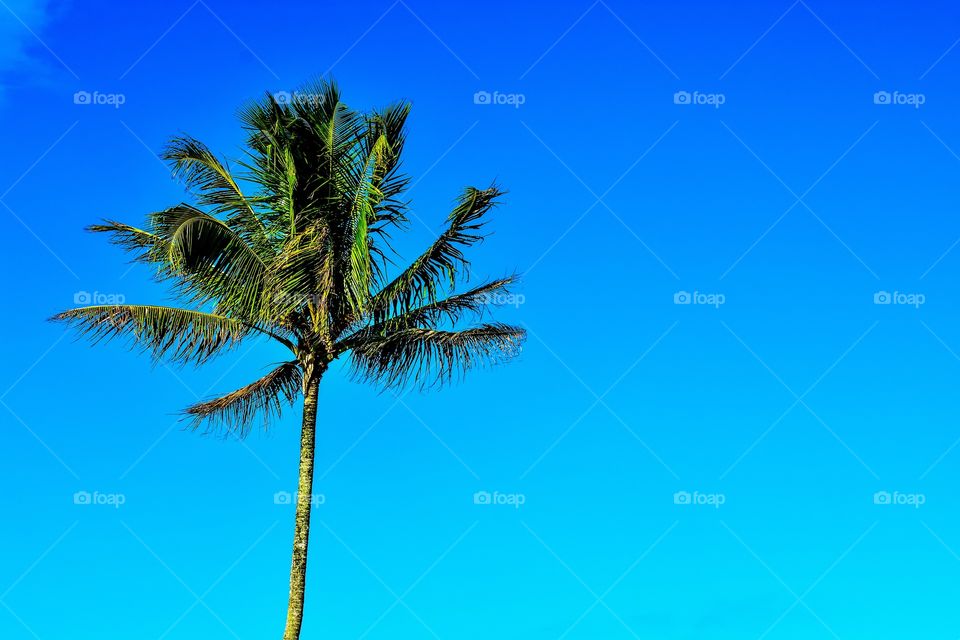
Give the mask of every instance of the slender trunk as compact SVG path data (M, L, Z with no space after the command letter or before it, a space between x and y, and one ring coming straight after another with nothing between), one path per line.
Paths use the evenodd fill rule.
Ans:
M305 382L303 419L302 423L298 488L296 506L294 539L290 577L290 588L288 610L283 640L299 640L304 606L309 531L312 501L312 496L319 376L312 376Z

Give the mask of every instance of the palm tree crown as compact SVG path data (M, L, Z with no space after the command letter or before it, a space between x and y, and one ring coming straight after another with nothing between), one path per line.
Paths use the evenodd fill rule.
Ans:
M502 361L516 354L526 334L518 327L483 320L489 304L516 282L512 275L456 292L470 271L464 250L483 239L486 217L503 193L497 188L466 188L456 202L439 237L405 269L392 269L390 233L406 226L407 204L402 197L410 179L399 168L409 107L405 102L363 114L345 106L334 83L319 81L282 104L270 95L241 109L240 118L247 135L242 171L236 174L203 144L190 137L174 138L162 155L196 199L196 205L180 204L149 215L144 229L109 220L88 229L109 234L112 242L133 253L136 261L155 266L158 279L170 283L189 308L121 304L82 307L55 315L94 340L122 337L161 360L200 365L253 335L266 336L290 349L291 358L254 382L227 395L188 407L192 422L246 434L255 415L272 418L317 380L335 358L348 357L355 376L389 387L443 384L475 365ZM475 324L459 329L460 321L474 319Z

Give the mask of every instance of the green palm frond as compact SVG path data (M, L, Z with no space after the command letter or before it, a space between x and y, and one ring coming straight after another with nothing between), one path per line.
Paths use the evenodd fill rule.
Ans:
M370 198L370 206L372 213L368 222L368 240L373 277L382 287L385 268L390 259L388 254L393 252L391 245L391 233L405 228L408 222L407 213L408 202L403 196L410 183L409 177L401 171L401 159L406 137L406 123L410 110L409 103L398 103L373 112L368 119L368 131L365 142L367 153L377 159L375 170L370 174L369 193L375 196Z
M449 216L447 228L426 251L398 276L375 295L371 304L371 309L379 322L391 314L398 315L424 303L432 303L438 300L442 291L454 287L458 276L465 278L469 277L469 264L462 250L483 240L482 228L485 222L483 218L497 203L497 199L504 193L494 186L483 191L469 186L458 200L457 205Z
M162 281L172 279L177 291L199 306L214 301L218 312L234 316L239 309L246 309L248 316L255 316L260 302L267 265L245 240L220 219L187 204L182 204L149 214L147 230L111 221L88 227L91 232L110 233L110 242L134 254L134 261L157 265L157 278Z
M348 336L338 341L334 352L340 353L348 350L366 338L386 335L399 330L418 327L437 329L444 325L454 325L468 316L482 318L500 299L509 294L511 286L519 280L515 275L486 283L411 310L398 316L377 322L356 330Z
M241 235L257 250L265 255L271 252L267 230L250 201L242 192L235 178L228 169L204 143L188 136L180 136L171 140L160 156L171 163L174 177L181 179L195 195L199 204L209 208L213 214L227 213L227 225Z
M271 286L271 307L275 313L284 316L295 315L310 321L299 329L303 333L323 334L330 325L329 298L335 294L331 264L333 257L327 229L323 224L317 224L286 243L282 252L271 264L268 276Z
M205 423L213 430L229 432L242 437L247 434L256 415L262 415L264 430L270 421L280 417L283 407L292 405L300 393L302 387L303 375L299 365L296 361L284 362L256 381L221 397L195 404L187 408L184 413L191 418L192 427L196 429Z
M526 333L523 329L500 323L490 323L459 331L443 331L426 328L403 329L380 336L369 336L352 347L350 354L354 377L373 380L389 388L398 388L410 384L424 388L447 383L470 369L480 366L500 363L517 355Z
M406 204L402 197L409 184L409 177L401 171L401 160L406 138L406 122L410 112L410 103L398 103L372 113L368 123L368 147L373 148L382 138L385 151L389 151L381 160L381 169L372 181L382 198L377 208L378 212L377 219L385 224L399 226L406 222L405 210Z
M376 167L376 153L365 154L364 144L367 134L367 117L343 105L339 90L334 83L320 82L307 86L291 103L292 110L308 128L308 134L296 136L294 148L315 158L309 179L304 181L310 197L301 212L302 224L311 225L323 220L326 227L333 257L331 261L333 293L329 300L340 307L333 312L359 312L369 295L372 274L367 229L373 217L370 200L378 198L371 190L368 178L371 166Z
M269 93L263 99L248 103L239 110L238 116L247 134L247 145L244 158L237 163L246 170L244 178L260 189L255 201L260 205L259 214L276 246L296 233L296 221L299 204L297 200L297 166L292 153L289 128L296 118Z
M474 287L461 293L451 295L446 298L421 306L391 320L403 323L408 326L419 324L435 328L444 323L454 324L461 321L465 316L471 315L481 317L497 304L497 301L510 294L511 288L518 280L517 276L509 276Z
M244 239L223 221L207 213L188 205L181 205L153 215L153 229L167 242L167 261L172 272L186 274L181 283L181 291L190 295L197 303L215 302L218 313L229 315L241 314L251 319L258 316L267 268L266 262Z
M119 337L128 339L130 345L150 353L156 360L165 359L179 363L200 365L222 352L236 345L251 329L240 321L210 313L170 307L125 304L121 305L102 305L77 308L57 314L51 320L66 323L94 343Z
M110 243L134 254L134 262L151 263L162 263L166 261L169 249L167 241L153 232L111 220L104 220L102 224L95 224L87 227L88 231L96 233L110 233Z

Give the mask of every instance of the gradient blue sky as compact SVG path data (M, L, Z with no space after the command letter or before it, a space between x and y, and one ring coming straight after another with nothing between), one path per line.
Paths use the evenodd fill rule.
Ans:
M474 263L480 275L524 272L523 304L502 309L501 318L526 324L531 336L520 359L441 393L380 394L334 370L322 386L317 491L324 496L312 538L305 638L664 638L956 638L960 633L960 462L957 395L960 373L958 305L960 151L960 8L951 3L701 2L340 2L261 4L247 2L65 3L2 0L0 11L0 102L7 145L0 164L5 296L0 464L0 638L278 638L286 597L293 508L274 503L274 494L296 487L297 412L268 432L228 442L182 430L176 412L196 399L246 384L281 354L255 344L200 372L159 367L116 346L93 350L44 320L86 290L146 302L167 299L144 270L81 228L105 216L132 222L186 197L155 155L171 135L186 131L233 158L242 142L234 110L263 91L291 91L311 77L332 72L358 109L403 98L413 102L407 160L416 220L400 246L409 256L433 238L461 186L499 182L511 191ZM523 507L473 504L476 491L524 494ZM479 91L523 95L522 107L474 103ZM122 506L73 504L77 491L123 496ZM123 95L122 106L74 103L78 91ZM673 303L680 291L723 295L722 306ZM922 306L873 303L880 291L923 295ZM680 491L721 498L722 506L674 503ZM918 97L923 105L875 103L876 92ZM674 102L682 91L724 101L719 107ZM874 504L881 491L922 505Z

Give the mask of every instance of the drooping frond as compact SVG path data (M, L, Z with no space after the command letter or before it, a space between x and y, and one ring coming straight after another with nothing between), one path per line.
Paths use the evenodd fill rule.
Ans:
M256 381L221 397L195 404L187 408L184 413L191 418L192 427L196 429L205 423L214 431L233 433L241 437L248 433L253 419L258 415L262 415L265 429L270 420L280 417L284 405L290 406L297 398L302 387L302 371L296 361L283 363Z
M51 320L66 323L94 343L118 337L127 339L130 347L149 352L155 360L163 359L184 364L201 364L238 343L251 329L239 321L214 314L169 307L141 305L99 305L72 309L53 316Z
M134 254L134 261L156 265L158 280L172 280L177 290L197 305L215 302L217 313L234 316L241 315L250 321L257 321L261 294L265 286L266 263L244 239L219 219L185 203L149 214L148 229L142 229L112 221L88 227L89 232L109 233L112 243Z
M448 227L425 252L398 276L373 297L371 308L378 322L391 315L399 315L422 304L436 302L444 288L455 286L458 275L467 279L469 273L469 264L463 252L464 249L475 244L483 239L482 228L485 221L483 217L497 204L497 198L504 193L494 186L483 191L469 186L464 192L448 218Z
M258 318L267 265L264 260L244 238L218 218L188 205L181 205L153 214L152 226L156 234L165 240L168 264L172 273L184 275L178 287L199 303L215 301L218 313L243 316L252 321Z
M521 328L499 323L490 323L459 331L443 331L425 328L404 329L379 336L369 336L350 350L354 376L360 379L375 381L387 387L401 387L410 383L425 388L450 382L456 377L477 366L500 363L518 354L521 344L525 338L525 331Z

